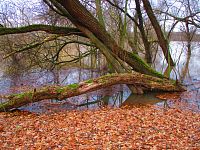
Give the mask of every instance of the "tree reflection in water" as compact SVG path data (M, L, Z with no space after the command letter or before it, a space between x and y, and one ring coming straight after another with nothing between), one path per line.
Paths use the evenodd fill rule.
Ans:
M193 48L191 55L188 52L186 44L182 47L183 43L172 42L173 49L177 49L172 53L175 58L179 58L175 61L177 63L175 68L165 68L168 75L172 78L180 80L187 88L187 91L181 94L177 99L169 98L163 101L157 98L155 93L147 93L143 95L137 95L131 94L126 85L118 85L85 94L67 99L63 101L53 100L46 100L25 106L20 109L36 112L46 112L54 110L57 111L76 109L82 110L85 109L94 109L108 106L111 107L120 107L126 105L143 105L150 104L169 107L178 106L191 109L200 108L200 78L199 74L200 66L200 55L199 43L191 43L190 48ZM57 84L64 85L75 83L92 78L96 78L102 74L99 70L91 69L86 69L74 67L75 68L69 68L53 70L52 71L46 70L34 70L24 73L18 74L14 74L10 76L4 74L0 78L0 94L16 93L21 92L24 90L42 86L47 85ZM159 51L154 65L159 71L164 72L162 69L166 65L162 58L158 57L159 55ZM103 74L105 75L105 70L103 70Z

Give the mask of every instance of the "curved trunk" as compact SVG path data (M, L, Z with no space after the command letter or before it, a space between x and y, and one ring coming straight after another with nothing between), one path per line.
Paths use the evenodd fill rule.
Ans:
M110 74L94 79L90 79L86 81L82 82L78 84L73 84L66 86L56 86L46 87L39 89L34 89L34 90L19 94L13 94L5 97L3 97L8 99L9 101L0 104L0 111L5 111L9 110L13 108L17 108L27 104L30 103L36 102L47 99L54 99L63 100L70 97L76 96L103 88L118 84L123 84L132 85L136 87L138 86L144 90L145 91L151 91L155 90L162 91L182 91L185 89L178 84L177 84L172 80L162 79L134 72L135 73L114 74Z
M76 25L82 26L86 28L94 34L104 45L121 59L131 66L135 71L150 75L155 76L162 78L163 78L163 75L157 72L153 69L146 63L137 55L133 53L127 51L121 48L110 35L105 29L91 13L77 0L59 0L59 2L67 11L70 16L69 19ZM79 29L83 32L85 32L81 30L82 29Z

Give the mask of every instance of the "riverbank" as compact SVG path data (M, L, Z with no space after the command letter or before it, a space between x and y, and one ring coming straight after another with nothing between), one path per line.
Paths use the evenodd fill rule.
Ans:
M200 149L200 114L189 111L172 108L166 110L158 109L153 106L148 107L132 108L114 108L110 109L108 108L97 110L92 110L76 111L78 110L49 114L45 114L39 115L26 112L0 113L0 149L76 149L140 149L151 149L155 148L160 149Z

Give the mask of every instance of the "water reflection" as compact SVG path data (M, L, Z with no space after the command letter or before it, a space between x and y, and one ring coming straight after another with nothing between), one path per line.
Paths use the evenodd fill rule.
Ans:
M193 43L192 47L192 51L191 56L188 52L187 47L182 43L176 42L172 42L171 46L174 51L171 52L175 61L177 65L175 68L167 68L166 63L162 55L158 53L156 57L155 65L158 71L165 72L172 78L181 80L188 90L180 95L177 99L172 99L168 98L168 101L163 101L155 97L157 93L147 93L143 95L135 95L131 93L126 85L117 85L103 89L67 99L62 101L54 100L46 100L21 107L22 110L26 110L34 112L43 113L51 111L57 111L77 109L79 110L88 109L94 109L103 107L107 106L114 107L118 107L126 105L132 106L138 105L155 104L159 106L166 107L172 107L176 105L184 104L184 108L194 109L193 106L200 107L200 78L199 74L200 70L200 54L199 43ZM0 79L0 94L18 93L35 87L39 87L52 84L65 85L75 83L86 80L90 78L95 78L105 73L98 70L92 69L70 68L51 70L34 70L21 74L16 74L11 76L5 75L0 71L1 76Z
M130 107L133 106L142 106L150 104L151 105L156 104L160 102L162 102L164 101L160 99L155 96L159 93L147 93L143 95L138 95L132 94L123 102L121 106L126 106L126 105Z

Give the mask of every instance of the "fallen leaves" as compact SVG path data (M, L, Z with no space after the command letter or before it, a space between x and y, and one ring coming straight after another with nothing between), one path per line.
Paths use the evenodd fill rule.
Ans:
M156 97L161 99L164 100L170 100L168 99L172 100L176 100L179 99L182 93L178 92L180 93L176 92L172 92L174 93L165 93L157 95Z
M157 109L153 107L142 107L138 108L136 107L131 109L118 108L111 109L107 108L99 110L69 111L51 114L36 115L23 112L13 115L13 113L0 113L0 126L3 130L0 131L0 149L76 149L168 149L196 149L200 148L200 114L189 111L177 109L166 109L168 110Z

